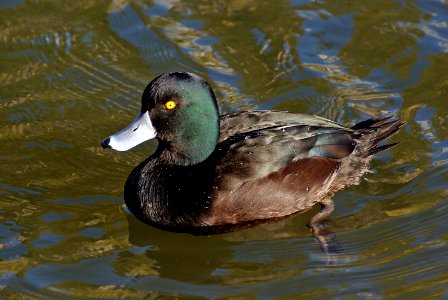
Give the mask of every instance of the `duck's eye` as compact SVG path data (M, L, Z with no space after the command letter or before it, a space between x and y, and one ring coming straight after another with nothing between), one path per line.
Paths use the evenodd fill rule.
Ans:
M173 101L171 100L165 103L165 107L170 110L175 108L176 107L176 103Z

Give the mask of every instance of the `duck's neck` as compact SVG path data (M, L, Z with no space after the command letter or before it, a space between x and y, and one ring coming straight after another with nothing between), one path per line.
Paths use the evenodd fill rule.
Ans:
M159 141L158 151L157 151L161 159L165 161L165 163L183 166L187 166L199 164L208 158L212 154L215 149L219 135L219 121L217 120L210 121L210 118L206 119L198 118L195 123L195 126L187 126L180 128L177 134L179 138L175 141L168 144L163 141Z
M199 164L210 156L214 151L218 141L220 128L219 119L219 114L214 96L211 90L208 92L203 89L194 89L190 87L183 91L185 99L195 99L195 104L193 105L187 101L181 114L177 117L179 126L174 134L174 138L166 143L159 141L159 148L164 149L168 156L168 162L179 165L186 166Z

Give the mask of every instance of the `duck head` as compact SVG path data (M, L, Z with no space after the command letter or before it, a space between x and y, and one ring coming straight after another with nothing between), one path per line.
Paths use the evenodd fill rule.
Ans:
M126 151L147 140L155 138L160 142L156 153L168 163L183 165L193 165L201 162L207 158L215 149L219 134L219 114L214 93L210 86L204 79L193 73L174 72L161 75L150 82L143 92L141 109L136 119L127 127L121 131L105 139L101 144L103 148L110 148L120 151Z

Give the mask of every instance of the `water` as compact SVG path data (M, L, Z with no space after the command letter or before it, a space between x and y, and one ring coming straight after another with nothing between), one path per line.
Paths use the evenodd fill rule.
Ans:
M0 3L0 280L0 296L7 299L60 298L255 298L306 299L339 298L382 299L395 297L409 299L448 299L448 104L448 7L444 1L264 1L45 1L6 0ZM246 109L278 109L315 114L349 125L366 118L393 114L408 123L392 140L401 144L376 156L372 164L373 173L367 175L360 185L346 189L335 196L336 209L329 223L342 250L331 257L320 251L304 224L319 208L281 222L223 235L200 237L161 231L142 224L127 213L123 206L122 186L131 169L155 149L155 141L125 153L101 150L101 139L127 125L137 114L141 92L149 80L161 73L175 70L192 71L203 75L215 88L222 113Z

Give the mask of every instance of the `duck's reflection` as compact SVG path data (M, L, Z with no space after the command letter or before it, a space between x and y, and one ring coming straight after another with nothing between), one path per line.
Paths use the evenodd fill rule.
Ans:
M153 275L163 278L198 284L209 283L227 283L256 282L266 280L266 276L274 279L301 273L303 266L311 260L315 261L318 256L322 257L321 265L332 263L335 258L331 253L327 256L322 253L313 241L310 231L305 224L318 210L318 206L306 213L274 223L265 224L252 228L230 233L207 236L195 236L188 234L167 232L144 224L128 213L129 242L138 247L134 249L145 249L140 253L135 252L121 255L119 264L128 266L127 275ZM333 235L330 234L326 237L316 238L320 247L324 251L339 251ZM133 268L129 268L130 261L137 265ZM328 240L332 243L323 245L320 244ZM283 271L285 266L289 266L287 272Z
M149 226L139 221L131 215L127 215L129 227L129 240L134 246L145 247L145 255L152 263L154 269L159 277L185 282L200 283L209 282L214 279L212 275L223 275L225 271L219 271L225 269L224 265L234 259L232 248L242 243L242 242L229 241L224 235L214 236L193 236L189 234L167 232Z

